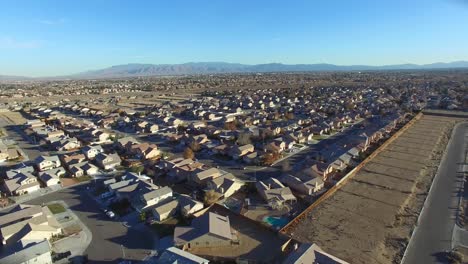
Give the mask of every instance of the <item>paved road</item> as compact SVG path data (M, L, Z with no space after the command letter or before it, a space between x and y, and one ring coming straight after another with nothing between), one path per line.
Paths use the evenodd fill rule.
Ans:
M63 200L69 207L91 231L92 235L92 239L91 243L85 252L88 256L91 263L114 263L122 260L125 253L125 259L132 260L141 260L145 258L154 247L155 241L155 234L151 232L145 232L141 229L137 227L126 228L121 222L109 219L99 208L97 204L87 193L85 189L87 185L83 185L75 188L65 189L37 198L28 202L28 204L41 204L56 200Z
M435 178L425 204L425 208L420 216L420 221L407 248L406 256L402 262L403 264L424 263L444 263L443 252L452 248L452 233L455 226L458 202L463 178L462 174L460 173L461 163L464 162L468 131L468 124L464 123L456 127L449 144L447 153L441 162L438 175Z

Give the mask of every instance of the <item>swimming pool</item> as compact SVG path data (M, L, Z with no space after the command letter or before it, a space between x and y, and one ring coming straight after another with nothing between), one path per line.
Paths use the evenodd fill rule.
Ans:
M283 227L288 223L288 219L287 217L277 216L267 216L263 218L263 221L267 223L273 227L277 229L279 229Z

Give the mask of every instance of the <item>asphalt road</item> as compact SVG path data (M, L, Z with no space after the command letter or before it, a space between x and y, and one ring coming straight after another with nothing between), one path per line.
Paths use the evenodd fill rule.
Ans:
M452 249L452 234L456 221L457 209L460 192L462 185L463 176L460 170L465 157L465 150L467 142L468 124L464 123L456 127L453 134L448 147L447 152L440 164L438 175L435 178L425 204L425 208L421 214L419 224L408 246L405 257L402 262L403 264L424 263L444 263L444 252Z
M57 200L63 200L88 228L92 234L92 241L85 253L91 263L115 263L123 259L130 260L142 260L149 254L154 247L155 241L155 234L136 227L126 228L120 221L109 219L100 209L97 203L87 193L85 189L87 185L82 185L77 187L62 190L29 201L28 204L39 204Z

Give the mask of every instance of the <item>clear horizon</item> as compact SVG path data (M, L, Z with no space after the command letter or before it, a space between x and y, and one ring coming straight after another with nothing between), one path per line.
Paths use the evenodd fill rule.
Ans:
M230 1L210 2L174 1L170 3L150 1L83 1L77 2L28 0L3 3L0 14L0 75L11 75L36 77L65 75L130 63L169 64L178 64L190 62L226 62L248 64L260 64L276 62L287 64L307 64L326 63L340 65L364 65L375 66L401 64L427 64L439 62L468 61L468 34L465 34L468 23L468 2L460 0L371 1L363 0L350 2L334 0L323 3L313 3L306 1L277 2L273 1Z

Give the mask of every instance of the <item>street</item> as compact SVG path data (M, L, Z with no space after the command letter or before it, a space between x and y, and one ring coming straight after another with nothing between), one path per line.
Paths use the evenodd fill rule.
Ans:
M101 211L98 205L89 195L86 190L87 184L76 187L62 190L29 201L28 204L34 204L38 205L52 201L59 200L63 200L88 228L92 234L92 239L91 243L85 252L90 262L95 263L114 263L122 259L133 260L143 260L155 247L156 235L152 232L148 232L143 224L139 226L126 227L118 220L111 220Z
M419 219L419 223L408 245L406 253L401 263L405 264L420 263L439 263L444 262L444 252L452 249L452 241L453 233L456 222L460 192L463 182L463 175L460 170L465 157L466 139L468 131L468 124L464 123L456 126L448 147L447 152L441 161L438 173L435 177L430 191Z

